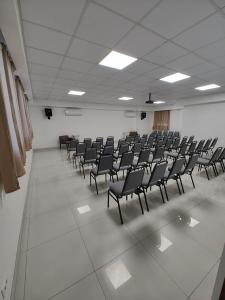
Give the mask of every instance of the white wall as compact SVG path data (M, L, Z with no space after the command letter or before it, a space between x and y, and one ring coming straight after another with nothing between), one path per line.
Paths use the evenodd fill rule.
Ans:
M141 119L140 114L141 116L141 112L138 112L137 115L137 125L136 130L141 134L139 135L148 134L152 131L154 117L154 113L152 112L146 112L146 118L142 120Z
M182 135L190 135L194 134L197 139L202 139L217 137L219 138L218 146L219 145L225 146L225 102L221 103L206 104L189 106L184 107L183 114L182 131Z
M65 116L65 108L55 107L53 109L53 116L49 121L44 114L44 108L39 106L31 106L30 109L31 117L34 133L34 149L54 147L58 147L58 136L63 134L76 135L80 135L80 139L87 137L95 138L99 136L107 137L109 135L113 135L117 140L123 136L123 133L128 132L131 130L138 130L141 134L146 133L151 131L153 119L152 113L147 113L147 117L144 121L140 119L140 112L137 112L137 118L131 118L125 117L123 110L103 109L86 108L82 109L82 116Z
M178 131L180 132L182 131L183 121L183 109L174 109L176 110L171 110L170 115L170 130Z
M1 200L0 211L0 277L1 285L7 278L7 289L5 299L6 300L10 299L11 290L13 278L16 259L17 250L19 239L23 216L24 209L28 187L29 180L32 161L32 150L27 153L27 160L25 168L26 173L23 177L19 178L20 190L9 194L5 194Z

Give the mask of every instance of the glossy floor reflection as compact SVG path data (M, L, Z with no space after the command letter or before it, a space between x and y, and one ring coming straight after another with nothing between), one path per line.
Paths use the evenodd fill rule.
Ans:
M189 176L184 179L185 194L179 195L175 182L171 181L168 185L169 202L163 205L158 188L154 188L147 195L150 212L145 211L143 216L140 211L140 207L136 197L122 200L121 207L125 225L121 226L116 203L110 201L110 209L107 209L107 183L104 176L98 178L99 192L97 197L94 186L89 187L89 176L84 180L79 171L73 168L72 163L68 162L65 150L45 150L35 152L34 157L22 236L21 253L16 288L16 300L81 300L125 299L134 300L180 300L184 299L197 300L210 300L218 266L225 240L225 174L220 171L220 175L208 181L203 173L195 173L194 178L197 189L193 189Z

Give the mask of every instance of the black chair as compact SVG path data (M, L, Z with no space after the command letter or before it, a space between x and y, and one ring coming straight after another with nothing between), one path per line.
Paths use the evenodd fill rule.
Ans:
M189 145L194 141L194 137L196 136L193 135L191 136L190 136L187 142L188 145L189 143Z
M211 150L213 150L218 140L218 137L217 137L215 138L214 138L210 146L209 145L209 149L212 153L213 151Z
M218 174L218 172L215 163L219 158L220 155L222 151L222 147L218 147L214 152L210 159L200 157L199 159L198 157L197 163L199 166L199 171L203 167L205 170L208 180L210 180L208 172L208 167L212 167L215 175L216 177Z
M156 185L159 187L162 199L165 204L165 201L162 190L161 185L163 184L162 182L162 178L164 178L164 176L168 163L165 161L161 161L163 162L156 163L152 172L151 171L151 175L146 174L145 173L143 178L141 187L144 194L147 209L149 212L149 209L146 197L146 193L148 188L152 189L150 188L155 185Z
M180 143L180 138L174 138L173 141L172 145L170 149L167 150L172 151L174 151L172 150L177 151Z
M82 141L86 144L86 148L91 148L92 144L92 139L90 138L84 138L84 141Z
M184 193L184 190L182 181L181 176L182 176L186 174L190 176L193 186L195 189L195 185L192 174L195 166L199 157L199 154L192 154L192 156L190 156L188 161L186 165L182 167L181 171L178 176L179 180L180 180L183 193Z
M178 152L174 152L173 154L173 152L169 152L167 155L167 156L173 158L171 159L176 159L180 157L184 157L185 156L188 145L187 143L183 143L183 144Z
M181 171L183 166L185 162L185 158L177 158L173 163L172 167L168 168L165 172L164 178L162 179L162 183L164 187L165 192L167 200L167 201L169 200L167 191L166 186L166 182L167 184L168 180L172 179L176 181L179 194L181 194L181 192L179 184L178 179L180 176Z
M208 139L203 147L203 148L201 151L202 156L204 152L205 153L208 154L211 142L212 142L212 141L211 137L210 139Z
M119 139L117 146L117 149L116 147L115 151L119 151L121 144L122 144L126 143L125 139Z
M105 146L114 146L114 140L111 139L107 139L106 142Z
M140 143L135 143L132 148L131 150L134 154L135 155L139 155L139 153L140 153L142 148L142 144Z
M223 172L225 172L225 167L224 163L225 157L225 148L224 148L220 155L218 159L215 163L220 163L221 167Z
M152 156L151 154L149 157L148 164L150 168L150 172L152 168L152 166L153 163L157 163L161 161L164 157L164 148L162 147L157 147Z
M189 147L186 153L186 155L190 156L191 155L196 152L195 151L197 145L197 141L192 141L192 142Z
M143 208L140 196L140 186L141 186L144 173L144 169L137 169L129 172L128 173L125 180L121 180L114 183L111 183L108 192L108 209L109 207L109 199L110 195L117 203L120 217L121 224L123 224L123 220L120 205L120 199L125 196L127 197L128 195L137 194L138 196L142 214L144 214Z
M88 164L91 164L92 165L96 163L97 157L97 149L95 148L87 148L84 155L81 159L79 164L80 168L80 171L82 167L83 173L84 179L85 177L84 166Z
M122 170L124 176L124 171L132 168L132 165L134 157L134 153L131 151L123 153L121 159L119 163L114 163L113 166L113 172L117 177L117 181L118 179L118 172Z
M122 157L122 154L129 151L129 145L126 143L121 143L119 149L118 153L115 153L114 155L114 159L117 160L117 159Z
M201 152L203 148L205 141L206 140L200 140L196 148L195 153L201 154Z
M71 140L69 143L67 150L67 158L69 159L71 158L70 154L71 152L75 152L76 151L76 147L79 142L76 138L75 140Z
M142 167L146 168L148 166L148 162L150 154L150 149L142 149L140 153L138 158L135 160L134 160L132 164L133 168Z
M184 136L181 141L179 146L177 147L180 148L183 146L184 143L185 145L187 142L188 137L186 136Z
M78 143L76 146L76 150L72 157L73 159L73 166L74 164L77 169L77 163L76 159L77 157L81 158L85 153L86 148L86 144L84 143Z
M153 147L154 142L154 138L150 136L149 137L147 142L147 146L149 149Z
M104 146L104 147L101 154L104 155L113 155L114 151L114 146L112 145L108 146Z
M173 142L174 141L170 138L168 138L165 144L165 151L169 151L171 149Z
M103 137L97 137L96 140L97 143L98 141L101 145L102 148L103 144Z
M93 142L92 144L92 148L96 148L98 154L99 152L100 154L101 147L101 143L99 142Z
M98 165L91 170L90 175L90 186L91 184L91 178L93 178L95 182L95 184L97 195L98 193L98 189L96 177L100 175L105 175L105 177L108 173L110 175L110 179L111 181L111 177L113 181L112 171L113 163L113 159L112 155L101 155L99 159Z

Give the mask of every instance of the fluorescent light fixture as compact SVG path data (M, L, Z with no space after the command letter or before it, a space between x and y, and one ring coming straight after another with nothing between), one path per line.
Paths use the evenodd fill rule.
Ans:
M118 98L118 100L125 101L131 100L134 98L125 96L123 97Z
M166 102L164 101L158 100L160 101L155 101L152 103L157 104L162 104Z
M106 268L106 272L107 276L115 289L117 289L125 283L132 277L125 265L121 260L118 261L112 264Z
M99 64L105 66L121 70L123 69L137 60L137 58L132 57L115 51L111 51Z
M217 88L220 88L220 86L216 84L209 84L207 85L194 88L197 90L203 91Z
M92 209L90 209L89 205L85 205L85 206L78 207L77 209L80 214L83 214L88 212Z
M81 96L85 94L85 92L83 91L79 91L71 90L67 93L70 95L76 95Z
M163 235L161 233L161 241L159 245L157 245L157 248L162 252L163 252L170 247L173 243L169 240Z
M162 78L159 80L171 83L174 83L180 81L184 79L190 78L190 76L185 74L180 73L176 73Z

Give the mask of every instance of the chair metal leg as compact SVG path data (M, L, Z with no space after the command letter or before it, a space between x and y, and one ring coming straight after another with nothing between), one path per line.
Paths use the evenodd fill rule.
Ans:
M165 184L165 182L163 180L163 185L166 196L168 202L169 200L167 190Z
M161 197L163 201L164 204L165 202L165 201L163 193L161 186L160 184L159 186Z
M142 213L143 215L144 213L143 208L140 195L138 192L138 196L141 209Z
M82 165L83 176L85 180L85 176L84 165Z
M179 184L178 179L175 179L176 181L179 193L181 196L181 192Z
M98 195L98 188L97 183L96 176L94 177L96 190L96 191Z
M185 193L182 180L180 174L178 177L180 181L181 186L183 193Z
M195 185L192 174L190 174L190 176L194 189L195 187Z
M210 180L208 172L207 167L204 166L204 167L208 180Z
M146 194L144 189L143 188L144 197L147 210L148 212L149 210L149 206L148 206Z
M108 189L108 195L107 204L108 209L109 207L109 201L110 191Z
M121 211L120 204L118 199L117 197L117 201L119 213L121 222L121 224L123 224L123 220Z

